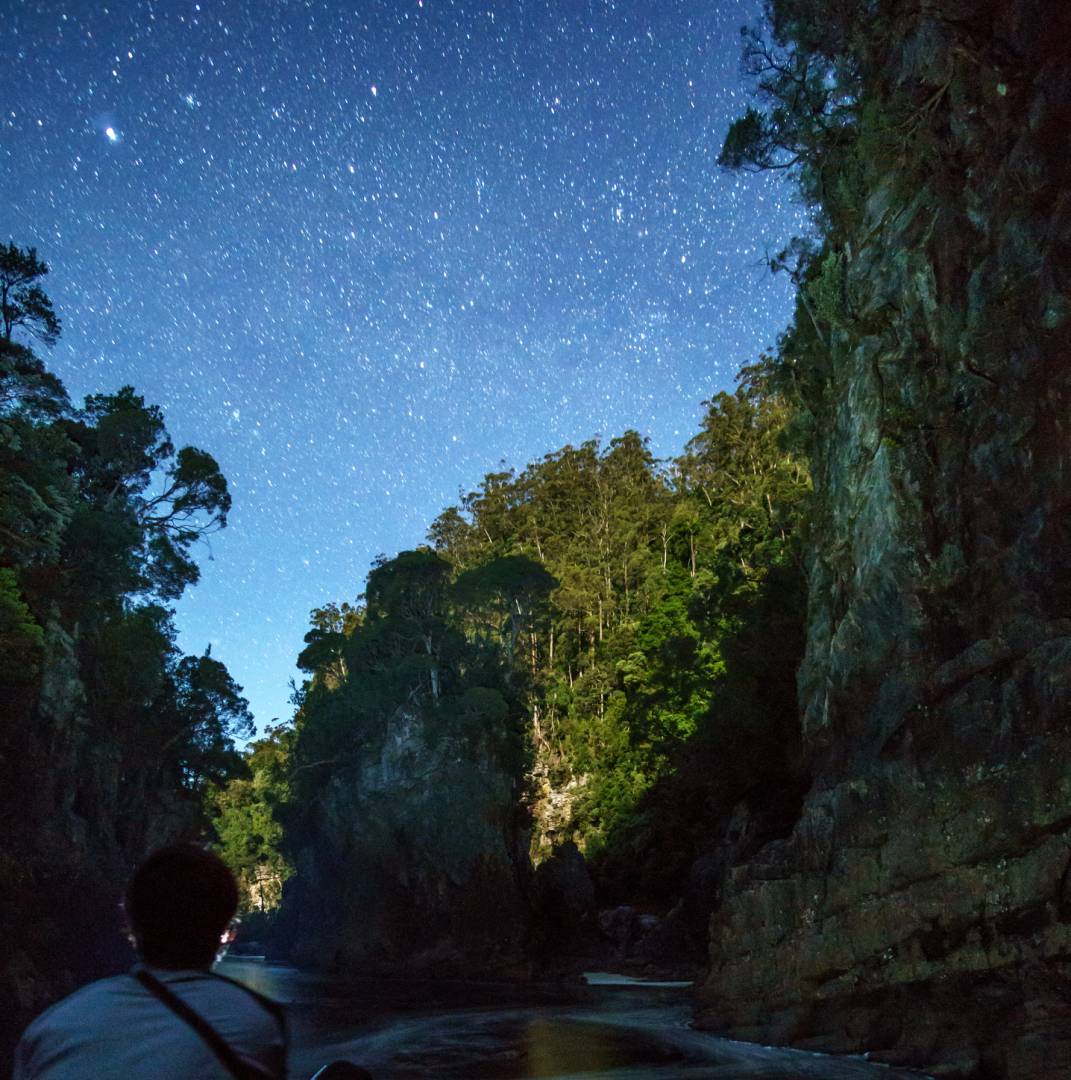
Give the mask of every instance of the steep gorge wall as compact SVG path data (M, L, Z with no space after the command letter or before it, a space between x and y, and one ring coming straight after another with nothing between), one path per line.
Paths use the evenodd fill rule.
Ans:
M89 718L78 652L77 629L68 632L55 615L45 623L43 678L18 700L0 701L0 942L0 1077L8 1075L14 1044L25 1025L46 1006L92 979L124 970L134 958L125 938L118 898L132 869L153 848L196 831L200 823L199 807L179 792L157 783Z
M846 1051L925 1066L940 1075L1038 1080L1071 1074L1071 418L1071 7L1051 2L892 4L900 43L883 76L885 93L911 96L939 151L936 162L917 173L871 173L863 215L835 255L842 270L842 316L832 329L813 473L820 506L812 553L807 654L799 676L805 747L814 781L794 833L732 870L711 923L711 972L702 992L702 1021L740 1037Z
M511 778L497 765L489 747L460 741L435 726L442 718L421 716L419 709L398 709L378 737L368 740L347 767L334 770L301 813L305 815L299 831L303 839L294 856L296 873L284 888L283 908L276 934L278 950L298 963L359 976L381 974L437 978L523 975L527 913L524 900L528 837L515 810Z

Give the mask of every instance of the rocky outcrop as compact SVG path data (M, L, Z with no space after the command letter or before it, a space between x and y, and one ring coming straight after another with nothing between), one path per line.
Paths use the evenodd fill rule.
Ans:
M881 92L927 103L919 118L939 146L939 160L912 173L871 174L864 211L828 264L839 273L840 309L830 330L813 472L820 506L812 553L807 654L799 676L805 751L814 780L795 830L731 871L711 922L710 973L702 992L702 1023L743 1038L849 1051L926 1067L937 1075L1032 1080L1071 1076L1071 608L1071 129L1071 18L1065 4L1008 0L990 5L942 2L892 13L899 43Z
M583 856L574 842L566 841L537 867L532 877L530 891L533 921L543 934L547 936L551 947L558 946L572 935L582 935L591 929L596 920L596 891Z
M39 1011L90 978L128 966L133 956L122 933L117 902L127 868L114 829L115 776L110 786L101 760L106 748L94 747L87 731L84 687L80 677L75 638L54 618L45 625L43 679L39 690L20 710L4 708L1 722L33 737L0 741L0 827L5 841L0 845L0 937L5 943L0 970L0 1076L22 1027Z
M527 914L523 894L527 867L527 832L519 827L511 778L497 767L490 749L460 742L435 730L435 720L401 709L391 717L380 738L364 746L353 768L336 769L312 805L302 811L311 816L302 832L309 839L296 855L296 873L286 886L278 930L279 948L297 963L358 975L384 973L394 976L445 978L526 973L524 954Z
M15 1041L27 1023L44 1008L89 980L126 969L135 958L124 931L118 900L131 871L150 849L183 836L197 835L201 808L177 785L164 784L152 760L135 757L111 729L92 720L79 652L82 645L77 626L65 628L54 609L44 624L44 657L41 683L21 702L0 701L0 942L0 1077L5 1073Z

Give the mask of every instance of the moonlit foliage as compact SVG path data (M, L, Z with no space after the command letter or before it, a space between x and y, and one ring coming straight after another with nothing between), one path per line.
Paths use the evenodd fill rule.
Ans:
M787 187L775 178L741 179L719 172L714 161L746 89L740 78L738 27L758 16L758 0L491 4L422 0L351 3L27 3L8 11L0 58L6 75L0 146L6 209L0 240L35 246L53 268L49 291L64 320L64 337L49 361L76 397L129 383L164 409L175 440L203 446L217 457L235 495L230 529L213 540L201 587L179 606L184 648L199 652L208 641L246 689L259 721L287 713L286 688L311 606L354 595L373 555L415 545L436 513L503 458L519 466L568 442L637 427L663 456L681 451L707 399L772 340L788 318L788 286L766 274L761 258L804 226Z

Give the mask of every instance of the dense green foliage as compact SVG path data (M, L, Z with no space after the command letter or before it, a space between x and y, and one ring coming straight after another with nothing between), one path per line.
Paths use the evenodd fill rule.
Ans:
M293 871L281 854L282 829L276 813L288 800L286 767L292 734L289 728L278 726L266 730L263 737L251 743L244 754L250 775L236 777L211 789L208 800L220 854L236 874L241 892L241 907L247 918L253 913L274 911L281 899L283 884Z
M66 937L105 900L113 924L115 887L147 847L177 836L205 835L204 795L210 784L222 784L244 767L232 741L253 731L245 700L223 664L208 654L188 657L177 648L171 603L199 576L192 551L198 539L224 526L231 496L213 457L192 447L174 448L160 411L129 388L92 395L77 409L33 347L55 343L61 326L40 283L48 269L34 251L0 246L0 823L0 919L23 948L0 972L4 990L18 971L23 1002L55 992L42 973L101 963L89 947L78 956L61 956ZM70 888L82 890L81 908L64 897Z
M342 775L360 762L363 747L382 738L391 721L406 712L430 718L434 738L448 741L462 753L491 758L521 785L524 774L523 706L525 699L525 679L517 679L496 634L487 631L503 602L501 597L532 593L531 574L511 567L517 580L453 581L451 564L427 548L379 561L370 574L360 608L333 605L317 611L299 662L311 675L300 694L290 759L288 821L294 825L293 843L300 843L300 822L312 813L326 777ZM506 637L529 633L536 613L517 604ZM458 603L463 594L469 605Z
M295 856L318 827L317 801L335 782L358 783L358 762L401 712L416 710L469 757L489 756L512 777L518 811L533 814L536 860L567 839L576 840L619 891L679 886L682 869L713 838L716 817L769 781L780 784L792 770L796 743L794 672L802 652L803 593L798 527L809 484L805 467L780 445L790 411L756 371L745 372L740 389L707 402L700 430L677 459L660 463L637 433L565 447L520 471L497 471L434 521L428 533L433 549L406 552L373 568L361 603L317 609L299 662L310 676L301 692L289 760L289 790L280 811L286 849Z
M253 748L253 784L233 780L216 798L224 853L249 881L251 872L278 880L295 868L281 916L268 938L283 942L297 960L391 970L425 955L440 976L447 962L471 967L513 948L519 924L515 868L528 860L517 840L525 825L523 791L529 770L526 724L530 690L526 648L554 582L539 565L517 557L456 580L452 565L427 547L376 562L358 606L332 604L315 611L299 664L310 676L293 697L298 710L292 728L273 733L270 751L262 742ZM248 933L260 936L264 928L255 920ZM282 823L281 837L271 831L273 821ZM278 895L263 895L268 907Z
M60 325L38 281L48 270L35 254L10 245L0 250L0 296L4 323L0 346L0 491L4 492L0 543L0 633L11 680L26 708L4 712L4 761L17 762L19 741L33 737L31 717L38 715L42 655L49 633L67 635L75 664L68 674L81 685L80 721L120 757L127 787L184 791L194 807L207 780L224 776L237 765L230 737L252 731L244 699L221 663L208 656L184 656L176 649L170 602L199 577L190 550L199 539L225 525L230 499L225 481L211 456L190 446L175 450L158 407L149 405L128 386L113 394L90 394L81 410L71 407L61 384L25 342L54 342ZM124 811L136 822L146 806L125 792Z
M770 733L783 742L794 723L793 673L801 650L802 599L796 530L807 485L806 470L778 445L788 415L781 400L747 377L739 390L708 402L700 430L677 460L654 461L643 440L631 431L602 448L592 442L549 455L519 474L493 474L456 509L446 511L430 530L440 550L461 572L461 582L478 567L521 555L537 560L560 583L529 647L531 682L529 710L536 762L537 845L543 847L574 837L591 856L648 844L680 792L670 790L687 760L705 759L708 837L716 805L739 797L764 770L780 771L780 760L753 761ZM558 791L571 792L567 819L547 821L542 803ZM740 742L748 743L755 775L741 782ZM746 637L770 635L749 653ZM674 844L701 843L698 831ZM776 702L771 697L775 685L788 691ZM752 626L759 610L766 625Z

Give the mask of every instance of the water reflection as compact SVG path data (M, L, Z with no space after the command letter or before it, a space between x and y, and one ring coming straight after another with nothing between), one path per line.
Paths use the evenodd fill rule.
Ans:
M668 1047L662 1047L629 1030L616 1030L601 1024L537 1017L527 1023L524 1032L524 1071L513 1075L536 1078L555 1078L579 1072L609 1072L626 1068L640 1063L662 1067L674 1061L682 1061L684 1056Z
M378 1080L520 1080L539 1077L548 1080L801 1080L918 1080L921 1074L874 1065L857 1058L836 1058L721 1039L690 1029L691 1008L687 987L632 985L534 987L425 984L392 982L346 984L279 966L228 960L221 970L288 1005L292 1033L291 1076L306 1077L330 1059L347 1058L371 1070Z

